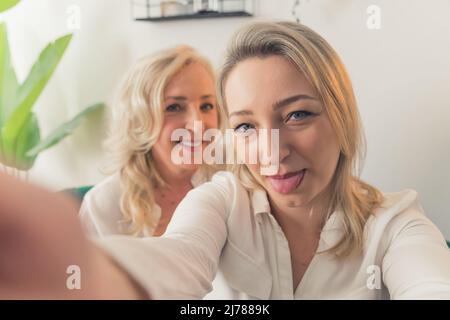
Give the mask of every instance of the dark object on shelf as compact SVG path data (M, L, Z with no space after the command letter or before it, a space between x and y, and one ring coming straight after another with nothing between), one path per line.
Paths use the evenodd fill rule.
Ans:
M132 14L135 21L168 21L190 19L199 19L225 17L249 17L253 16L254 0L139 0L132 0Z

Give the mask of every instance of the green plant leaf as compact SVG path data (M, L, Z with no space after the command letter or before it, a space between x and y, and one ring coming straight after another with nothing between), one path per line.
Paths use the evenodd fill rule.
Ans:
M35 103L45 87L63 55L73 35L67 35L57 39L55 42L48 45L41 53L37 61L33 66L28 76L25 81L20 87L16 96L17 105L12 114L6 121L2 127L1 135L3 142L3 152L8 153L12 153L15 148L15 144L21 130L24 126Z
M10 116L14 106L15 106L15 98L19 88L19 86L15 72L13 68L12 64L7 35L7 30L6 25L2 23L0 26L0 128L3 124Z
M20 2L20 0L0 0L0 12L1 12L5 11L11 8Z
M105 107L104 103L99 103L91 106L87 108L82 111L71 120L61 125L56 129L48 136L44 139L37 145L25 154L29 157L35 157L41 152L51 147L59 142L67 136L71 134L80 124L83 119L90 114L96 111Z
M16 142L16 155L14 163L14 167L21 170L29 170L33 166L37 156L28 156L27 151L31 149L37 145L40 141L40 132L38 124L37 119L34 113L30 113L30 115Z
M33 165L36 157L28 157L25 152L38 144L40 140L40 131L38 125L37 119L34 113L30 113L25 124L23 129L18 137L15 148L10 152L2 153L2 163L7 166L16 168L22 170L26 170L30 169Z
M2 128L4 121L9 116L14 105L15 96L19 86L16 75L11 63L11 56L8 42L6 25L4 23L0 23L0 128ZM6 155L4 154L2 136L0 130L0 160L6 161Z
M0 27L0 127L1 129L5 120L11 113L13 107L16 94L19 86L16 75L11 63L11 55L10 53L7 35L7 29L5 24L1 22ZM0 160L4 162L8 160L3 150L3 139L0 130Z

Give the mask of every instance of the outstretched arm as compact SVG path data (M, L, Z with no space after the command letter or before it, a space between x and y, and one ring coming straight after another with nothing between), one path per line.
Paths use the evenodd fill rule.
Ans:
M9 176L0 173L0 298L7 299L122 299L134 299L145 297L133 280L105 254L84 236L78 219L77 206L70 198L48 192L42 189L17 180ZM75 265L80 268L80 290L67 285L67 281L71 274L67 272L69 267Z
M232 185L226 177L227 173L214 175L213 180L200 186L189 192L178 206L164 235L158 238L135 238L124 236L116 236L104 237L96 240L97 244L112 256L115 261L130 273L149 295L156 299L202 299L211 289L211 284L217 272L220 255L227 237L226 221L232 206Z

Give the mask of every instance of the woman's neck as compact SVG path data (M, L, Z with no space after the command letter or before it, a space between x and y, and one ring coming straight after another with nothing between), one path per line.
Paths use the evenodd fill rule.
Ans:
M175 177L174 176L168 177L162 177L165 182L164 186L161 187L161 189L167 190L175 192L182 190L190 189L193 187L191 181L192 175L185 175L187 176L183 176Z
M193 175L195 174L195 171L187 170L177 171L179 172L174 172L168 168L167 168L162 164L155 163L156 168L158 171L161 177L164 182L164 185L160 187L157 187L157 189L162 189L169 190L175 192L192 188L191 180Z
M326 222L329 212L330 196L327 194L320 194L307 204L299 206L292 206L282 203L281 204L276 201L270 201L272 212L275 218L280 225L282 229L289 227L290 228L294 228L302 232L313 235L314 234L319 235Z
M169 223L176 208L181 201L186 195L193 187L190 180L190 177L182 177L185 179L169 179L169 181L165 180L165 185L156 187L154 194L155 199L156 203L160 206L161 210L161 216L156 229L154 232L154 236L158 236L162 235L165 231Z

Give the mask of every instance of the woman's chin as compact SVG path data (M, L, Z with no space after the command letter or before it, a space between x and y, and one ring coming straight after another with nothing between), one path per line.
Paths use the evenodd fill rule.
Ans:
M287 207L293 208L298 207L302 207L306 206L310 204L313 197L307 194L301 193L293 193L285 195L279 193L276 197L280 203L282 203Z
M200 166L201 165L197 164L191 163L193 164L183 164L177 165L177 171L182 172L194 172L198 170Z

